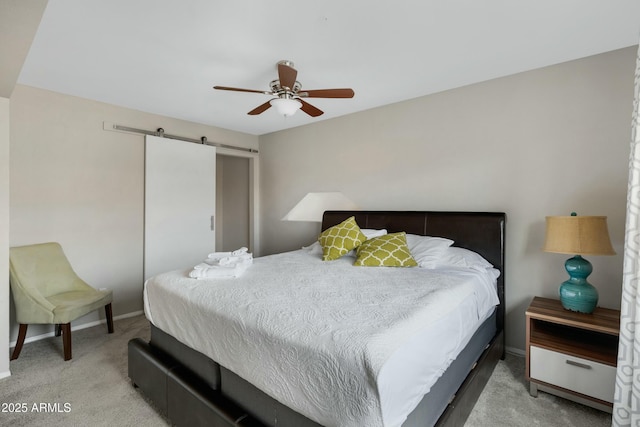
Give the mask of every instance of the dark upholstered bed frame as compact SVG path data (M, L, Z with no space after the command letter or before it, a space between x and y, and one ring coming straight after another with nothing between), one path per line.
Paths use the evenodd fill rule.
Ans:
M501 302L496 311L479 329L465 349L451 365L405 422L402 427L455 426L463 425L499 359L504 358L505 281L504 277L505 255L505 213L479 212L384 211L326 211L321 225L323 230L339 223L353 215L361 228L386 229L390 232L404 231L414 234L444 237L454 240L454 245L472 250L481 255L502 272L498 280L498 295ZM270 426L311 427L317 424L274 400L249 383L202 354L189 348L151 324L151 339L148 343L139 338L129 341L129 376L134 386L139 387L161 412L177 426Z

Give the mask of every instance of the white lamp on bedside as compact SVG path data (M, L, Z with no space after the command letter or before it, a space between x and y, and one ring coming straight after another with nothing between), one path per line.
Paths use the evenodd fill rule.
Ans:
M323 213L327 210L354 210L358 209L357 205L350 200L342 192L309 192L281 219L284 221L295 221L322 222Z

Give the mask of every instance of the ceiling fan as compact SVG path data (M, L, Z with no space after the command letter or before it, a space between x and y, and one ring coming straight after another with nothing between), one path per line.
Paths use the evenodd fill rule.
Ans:
M214 89L223 90L264 94L276 97L248 112L249 115L256 115L260 114L273 106L278 112L286 117L294 114L299 109L311 116L316 117L322 115L323 111L306 102L303 98L352 98L355 92L349 88L329 89L307 90L302 90L301 84L296 80L297 76L297 72L292 61L284 60L277 63L278 79L271 81L270 86L270 91L237 88L222 86L214 86Z

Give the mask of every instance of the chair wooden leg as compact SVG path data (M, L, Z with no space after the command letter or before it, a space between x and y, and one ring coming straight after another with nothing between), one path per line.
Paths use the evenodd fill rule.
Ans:
M105 306L105 313L107 322L108 332L110 334L114 332L113 319L112 311L112 307L111 303L110 303Z
M28 325L26 324L20 324L18 337L17 340L16 345L12 354L11 359L12 360L14 360L18 358L23 346L26 335Z
M62 331L61 330L61 326L60 324L56 324L55 327L55 336L61 336Z
M64 360L67 361L72 358L71 341L71 331L70 322L65 324L61 324L62 336L63 340L64 356Z

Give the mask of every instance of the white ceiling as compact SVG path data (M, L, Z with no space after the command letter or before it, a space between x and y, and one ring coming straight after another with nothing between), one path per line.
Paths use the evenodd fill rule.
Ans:
M19 83L139 110L258 135L297 126L511 74L638 44L640 33L640 0L409 0L399 1L353 0L54 0L50 0L18 80ZM269 99L267 95L212 90L215 85L267 90L269 82L277 77L275 63L286 58L294 62L303 89L352 87L355 91L354 99L308 99L326 114L314 119L301 112L286 119L271 109L256 117L245 114Z

